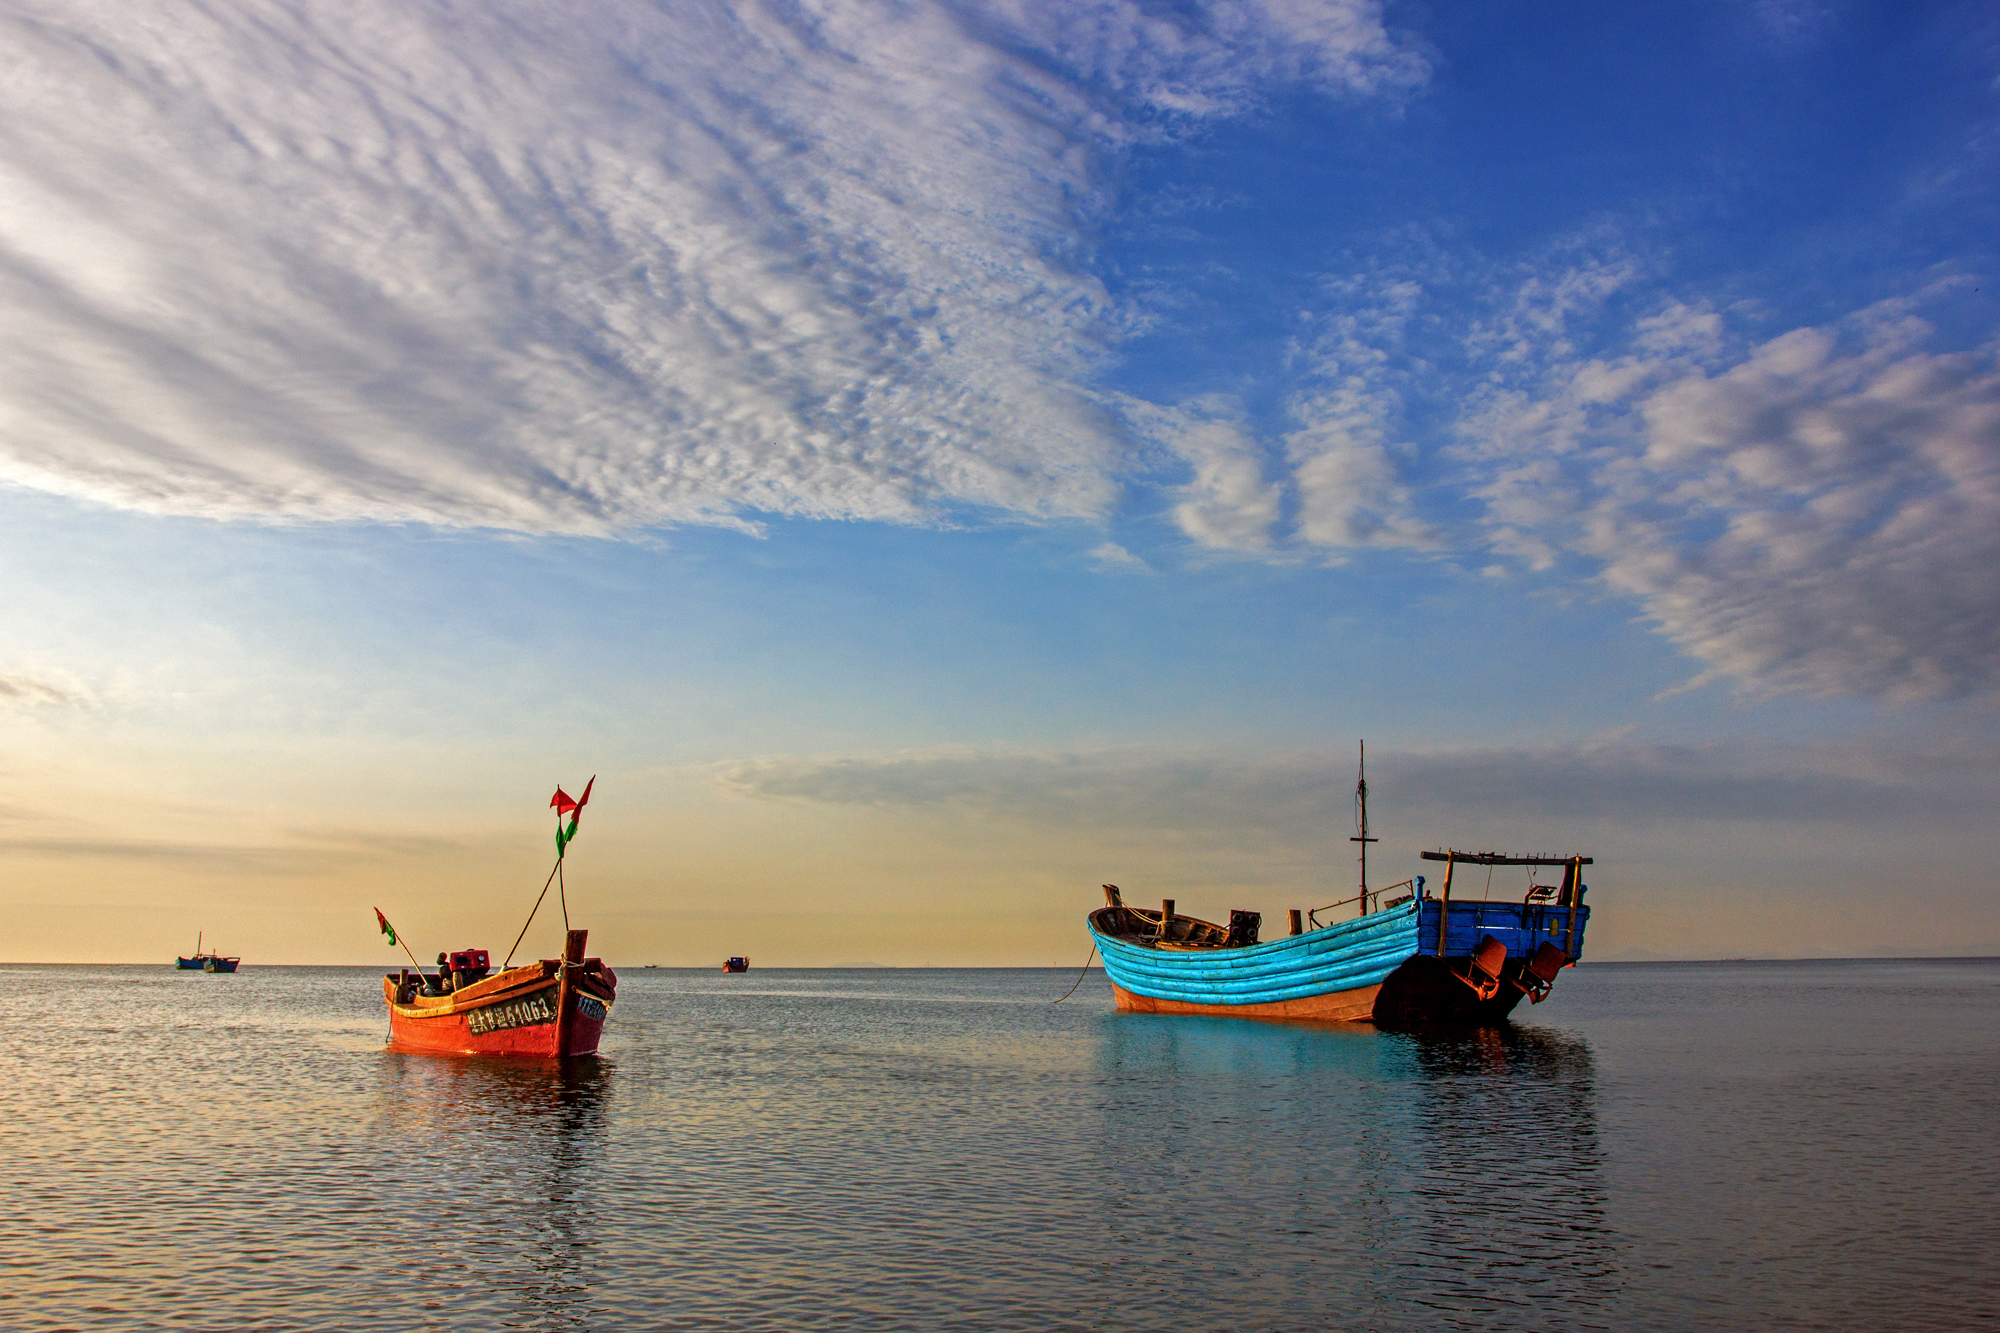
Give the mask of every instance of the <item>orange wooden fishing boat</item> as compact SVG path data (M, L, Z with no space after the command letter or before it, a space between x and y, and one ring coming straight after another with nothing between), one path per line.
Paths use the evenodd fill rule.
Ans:
M486 977L478 966L452 970L457 988L435 995L421 974L407 970L384 977L384 994L389 1007L391 1042L399 1047L443 1053L556 1057L594 1054L616 994L617 976L601 959L584 957L587 930L568 930L564 956L508 969ZM483 962L485 951L465 950L450 959Z
M595 777L574 800L559 787L549 805L556 811L556 861L499 973L491 973L488 951L474 948L439 954L437 975L427 975L421 965L384 976L383 992L389 1012L391 1045L408 1049L451 1054L563 1057L595 1054L616 993L617 974L599 958L584 956L588 931L569 928L563 873L565 851L577 835L581 812L590 799ZM552 885L560 886L566 934L563 956L516 967L508 966ZM418 960L379 907L375 913L381 933L415 964Z

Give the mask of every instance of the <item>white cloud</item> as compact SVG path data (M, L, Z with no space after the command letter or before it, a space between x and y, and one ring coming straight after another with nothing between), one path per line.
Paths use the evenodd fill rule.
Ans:
M1396 440L1396 428L1405 410L1401 386L1408 378L1407 327L1425 297L1422 285L1405 275L1378 281L1367 277L1336 280L1327 293L1339 304L1301 355L1309 370L1308 386L1293 397L1288 410L1299 426L1286 436L1286 456L1298 497L1297 541L1334 551L1358 547L1426 547L1436 543L1431 527L1418 518L1400 458L1415 452Z
M1151 568L1145 561L1117 543L1107 541L1092 549L1088 555L1097 562L1100 568L1108 571L1119 570L1134 572L1151 572Z
M1435 532L1420 517L1404 469L1417 450L1400 435L1404 387L1409 377L1405 328L1423 301L1423 288L1407 277L1376 278L1368 275L1325 283L1329 312L1311 314L1311 332L1294 351L1298 386L1283 404L1288 428L1273 445L1260 435L1235 399L1213 394L1169 407L1125 401L1125 418L1190 470L1173 517L1199 547L1283 561L1341 557L1357 548L1427 548L1438 544Z
M0 20L0 479L144 510L269 518L407 520L591 533L656 522L739 522L760 512L928 522L953 505L985 506L1029 516L1103 514L1125 459L1118 424L1084 392L1119 324L1104 291L1080 266L1084 222L1099 200L1092 156L1179 117L1236 110L1281 78L1366 95L1411 86L1425 71L1386 34L1374 4L1211 3L1158 14L1131 4L495 5L261 0L144 14L99 0L13 0Z
M1808 825L1977 816L2000 783L2000 754L1990 742L1968 739L1945 744L1838 742L1805 745L1747 742L1671 745L1614 740L1580 744L1370 752L1371 813L1398 824L1451 825L1475 809L1481 821L1612 820L1628 826L1675 825L1687 820ZM711 772L720 788L740 797L901 808L938 808L1031 820L1098 826L1285 832L1297 837L1319 836L1344 819L1355 776L1349 751L1253 755L1206 747L1129 746L1082 750L989 749L944 746L882 754L770 756L718 765Z
M1487 476L1483 487L1501 549L1546 566L1561 548L1593 559L1608 585L1635 597L1667 636L1710 665L1705 677L1730 677L1757 691L1935 700L1988 692L2000 683L2000 595L1991 572L2000 565L2000 344L1948 354L1924 350L1931 331L1904 303L1889 303L1832 326L1797 329L1743 350L1724 350L1715 314L1673 305L1639 326L1625 355L1598 360L1565 354L1560 331L1547 336L1557 349L1514 386L1495 392L1465 427Z
M1221 397L1206 397L1168 408L1130 401L1126 414L1142 432L1192 469L1172 515L1185 534L1203 548L1237 553L1270 554L1274 529L1283 515L1283 486L1266 478L1262 447L1232 401Z
M85 706L91 702L91 692L72 682L56 682L45 677L18 673L0 672L0 709L15 709L42 706L67 707Z

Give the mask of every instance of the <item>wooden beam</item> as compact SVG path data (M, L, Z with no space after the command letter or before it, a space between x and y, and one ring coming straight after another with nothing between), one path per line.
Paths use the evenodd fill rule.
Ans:
M1593 864L1593 857L1546 857L1512 856L1494 853L1472 853L1452 851L1422 851L1419 856L1424 860L1495 866L1566 866L1574 864Z
M1443 857L1446 861L1446 873L1441 892L1438 934L1435 955L1441 957L1445 950L1449 911L1450 892L1457 857L1455 853L1448 853Z

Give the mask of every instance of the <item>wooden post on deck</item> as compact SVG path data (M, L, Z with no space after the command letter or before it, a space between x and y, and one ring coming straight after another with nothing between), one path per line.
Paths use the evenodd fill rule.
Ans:
M1168 938L1168 930L1169 924L1174 915L1175 905L1175 899L1163 899L1163 903L1159 931L1159 938L1164 941Z
M1290 934L1296 936L1303 933L1302 913L1300 909L1288 909Z
M1436 949L1436 956L1442 957L1445 951L1451 886L1455 867L1455 852L1449 852L1446 859L1447 868L1440 899L1440 917Z
M1565 933L1564 952L1574 958L1573 946L1577 907L1582 887L1581 878L1582 857L1575 857L1566 869L1566 877L1569 881L1568 892L1568 915Z
M563 958L560 966L557 1005L557 1055L568 1055L575 990L572 978L581 970L588 930L571 929L567 931Z

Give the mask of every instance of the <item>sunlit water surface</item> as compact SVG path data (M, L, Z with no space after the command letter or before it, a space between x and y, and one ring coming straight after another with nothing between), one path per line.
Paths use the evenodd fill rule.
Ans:
M1051 971L625 971L602 1057L565 1067L387 1052L378 974L357 969L249 968L231 978L153 968L0 967L0 1328L455 1329L1967 1329L2000 1323L2000 962L1584 966L1511 1029L1451 1036L1114 1013L1098 972L1068 1003L1051 1005L1075 975Z

